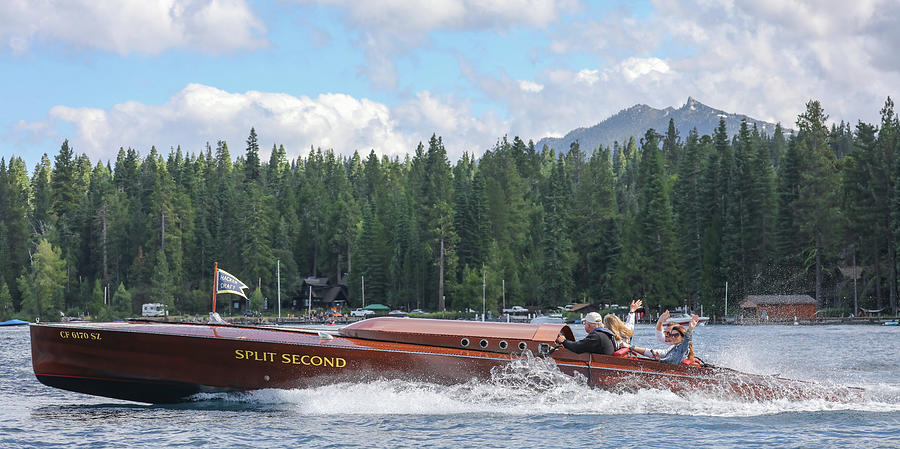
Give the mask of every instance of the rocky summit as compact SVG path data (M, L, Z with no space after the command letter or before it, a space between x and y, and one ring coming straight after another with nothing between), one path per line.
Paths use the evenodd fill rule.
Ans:
M762 134L773 135L775 128L775 124L755 119L742 114L729 113L705 105L690 96L683 106L677 109L670 107L661 110L643 104L639 104L623 110L594 126L572 130L561 138L543 138L536 142L536 147L539 151L544 145L563 153L567 152L572 142L578 141L582 150L588 152L601 146L613 146L614 142L624 145L632 135L638 142L650 127L662 135L667 131L670 118L674 121L675 126L682 139L686 138L691 129L696 128L700 135L711 134L718 125L720 118L724 118L728 134L733 136L738 131L742 120L746 119L750 125L756 124Z

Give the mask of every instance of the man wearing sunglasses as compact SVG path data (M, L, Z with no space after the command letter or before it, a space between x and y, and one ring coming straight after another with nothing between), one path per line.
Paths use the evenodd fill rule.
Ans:
M687 330L679 325L675 325L669 330L665 332L665 341L669 344L674 346L664 351L656 350L634 346L629 347L634 352L657 360L664 363L675 364L679 364L686 359L690 351L690 346L693 331L699 321L699 315L694 315Z

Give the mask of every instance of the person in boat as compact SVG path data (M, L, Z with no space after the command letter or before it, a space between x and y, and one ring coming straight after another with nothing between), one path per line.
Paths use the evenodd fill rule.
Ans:
M634 333L635 319L635 311L642 306L642 300L636 300L631 303L625 323L614 314L607 314L603 320L604 327L613 333L616 341L616 349L623 348L625 343L630 343Z
M667 350L663 351L640 347L626 344L633 352L649 357L664 363L673 364L681 364L693 352L692 341L692 334L694 329L699 321L699 315L694 315L691 320L688 329L678 325L673 326L671 330L666 332L666 336L667 342L673 346Z
M604 328L602 322L602 316L596 312L590 312L585 317L583 321L585 330L588 335L584 338L578 341L567 340L562 334L557 336L556 343L575 353L581 354L586 352L610 355L616 350L615 338L612 332Z
M665 310L660 316L656 324L656 337L659 342L664 344L671 345L667 335L672 329L676 324L673 322L666 322L670 318L670 314L669 310Z

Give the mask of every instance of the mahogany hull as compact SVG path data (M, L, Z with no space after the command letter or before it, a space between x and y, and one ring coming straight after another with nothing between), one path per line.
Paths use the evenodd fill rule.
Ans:
M409 324L372 320L336 334L268 327L153 323L89 323L31 324L33 369L39 381L50 386L83 393L147 403L170 403L183 401L199 392L243 391L269 388L288 389L382 378L398 378L448 384L491 378L491 370L521 356L520 345L535 353L544 351L560 331L570 336L572 331L565 325L511 325L520 327L460 324L451 330L432 320L389 318L383 320L404 320ZM561 348L550 355L563 373L583 376L590 385L614 389L662 388L675 390L711 388L750 399L803 396L802 385L781 379L744 374L729 370L663 364L649 360L573 353ZM460 346L463 338L470 340L466 348ZM418 343L391 341L401 339Z

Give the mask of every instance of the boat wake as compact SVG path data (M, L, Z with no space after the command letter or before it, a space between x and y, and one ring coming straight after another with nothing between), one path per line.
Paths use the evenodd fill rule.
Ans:
M447 386L424 382L386 379L355 383L339 383L320 387L288 390L261 390L244 393L216 394L199 394L193 397L196 405L213 401L230 408L240 404L252 408L290 409L302 415L380 415L389 414L434 415L477 414L515 415L565 414L584 415L674 414L679 415L733 417L768 415L782 413L850 410L872 412L900 412L900 386L882 384L864 385L865 391L851 400L837 401L827 399L828 393L844 386L805 381L806 399L779 399L750 401L734 397L733 393L718 390L713 387L702 387L689 392L674 393L668 390L632 388L610 391L590 387L583 376L573 377L561 373L553 362L540 358L527 356L492 371L492 378L487 381L472 380L463 384Z

